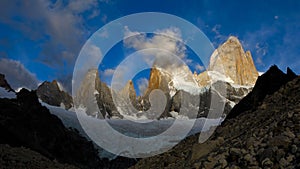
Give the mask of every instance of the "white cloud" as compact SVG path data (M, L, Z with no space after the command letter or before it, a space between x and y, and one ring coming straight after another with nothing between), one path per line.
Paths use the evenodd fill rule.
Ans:
M74 0L70 1L67 7L72 11L76 13L81 13L92 8L93 6L97 6L98 4L97 0L83 0L85 1L79 0Z
M82 54L81 59L83 60L77 60L84 62L80 64L82 64L84 63L83 67L88 68L97 68L99 64L98 64L101 58L102 58L102 54L101 49L97 46L93 44L86 44L88 45L84 47L82 51Z
M111 68L104 70L103 73L104 76L109 77L113 75L115 71L114 69L109 69Z
M157 30L150 36L140 32L132 31L127 27L125 27L123 43L125 48L137 50L144 61L146 63L151 67L155 65L162 68L172 70L181 66L185 61L187 59L186 54L186 48L181 36L181 32L178 28L172 27L160 30ZM176 58L173 58L175 54Z
M32 73L24 67L25 66L18 61L7 59L2 58L1 60L0 58L0 73L4 74L5 75L8 82L10 84L13 89L17 89L21 87L24 87L30 89L36 89L39 82L36 77L36 75Z
M144 78L140 78L142 79L138 79L137 82L138 87L140 95L143 95L141 94L145 93L146 90L148 86L148 79Z
M184 59L186 55L185 52L186 52L186 48L182 40L181 36L181 32L178 28L172 27L154 32L154 33L153 37L147 37L147 35L143 33L140 34L139 32L130 31L128 27L125 27L124 37L124 41L125 47L130 48L134 48L132 49L139 50L153 48L169 51L171 53L177 56L182 59ZM153 50L153 53L147 53L153 55L158 58L162 57L160 56L161 52L156 51L158 50Z
M130 47L135 47L131 45L133 45L135 41L132 41L137 39L132 39L128 40L125 38L128 38L132 36L135 36L141 34L140 37L144 42L145 35L144 35L139 32L135 31L131 31L128 27L129 26L125 26L124 29L124 40L125 46Z
M204 68L206 67L199 65L201 64L196 64L195 67L196 70L200 72L201 72L206 69Z
M145 62L152 67L153 63L157 66L163 67L163 68L171 70L183 64L187 64L188 66L193 68L199 71L201 71L205 68L200 66L197 62L196 64L193 59L187 57L186 52L187 54L187 49L183 41L180 29L175 27L171 27L166 29L158 30L155 31L153 36L148 36L144 33L139 32L135 31L131 31L126 25L124 28L124 40L123 40L125 48L131 48L137 50L150 49L154 48L159 50L149 50L141 52L144 57ZM180 59L176 59L167 52L162 52L161 50L170 52L178 57ZM153 58L148 56L155 56Z

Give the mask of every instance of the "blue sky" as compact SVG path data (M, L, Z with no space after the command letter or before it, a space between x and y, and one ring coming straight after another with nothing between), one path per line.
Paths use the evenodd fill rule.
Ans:
M46 80L57 79L63 83L66 88L70 89L73 69L75 61L83 44L97 30L107 23L125 15L141 12L162 12L172 14L187 20L202 30L216 47L223 42L231 35L238 36L245 49L251 51L256 66L259 71L265 71L273 64L277 64L283 71L289 65L296 73L300 74L300 62L299 58L300 50L300 1L296 0L272 0L268 1L254 0L245 1L231 0L226 1L218 0L194 0L189 1L173 0L154 0L150 1L130 0L75 0L71 1L63 0L0 0L0 7L0 70L7 75L8 80L12 82L14 87L23 86L33 87L37 83ZM115 47L116 51L111 51L109 56L113 62L120 58L124 49L120 45ZM109 58L102 72L108 75L113 72L109 70ZM17 77L23 71L22 77Z

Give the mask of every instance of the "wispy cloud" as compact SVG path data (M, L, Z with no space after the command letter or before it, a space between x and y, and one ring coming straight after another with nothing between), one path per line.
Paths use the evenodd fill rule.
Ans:
M195 68L198 72L203 72L201 71L205 70L205 67L199 64L197 64L196 63Z
M211 32L215 33L214 34L214 36L213 43L215 47L216 45L216 47L222 43L225 42L228 37L228 36L221 34L221 26L220 24L216 24L216 25L212 27Z
M268 54L269 56L269 46L271 46L267 43L269 39L270 39L276 34L277 30L277 28L269 26L261 26L261 28L253 32L248 32L244 35L242 40L241 41L243 45L245 48L246 49L251 51L254 58L255 64L259 67L264 67L269 64L267 63L266 62L266 58ZM271 47L275 49L277 47L273 46ZM270 61L270 59L267 60ZM264 71L266 70L261 70Z
M262 59L268 52L268 44L264 43L256 43L255 48L256 56L257 56L255 60L255 61L258 65L262 65L265 66L265 65L262 60Z

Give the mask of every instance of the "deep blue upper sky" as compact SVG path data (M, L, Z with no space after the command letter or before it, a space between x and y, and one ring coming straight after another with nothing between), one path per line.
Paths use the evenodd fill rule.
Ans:
M291 67L296 73L300 73L300 62L298 58L300 54L300 1L296 0L271 0L267 1L255 0L244 1L234 0L223 1L219 0L193 0L189 1L173 0L154 0L150 1L130 0L75 0L71 1L63 0L0 0L0 70L7 75L13 86L18 87L18 83L30 87L41 81L58 79L68 88L70 87L72 74L75 61L83 44L94 32L107 23L122 16L139 12L163 12L179 16L193 23L203 31L216 47L223 42L231 35L238 36L245 49L251 51L256 66L259 71L265 71L273 64L277 64L281 69L285 70L287 66ZM112 52L112 56L123 52L120 47L119 50Z

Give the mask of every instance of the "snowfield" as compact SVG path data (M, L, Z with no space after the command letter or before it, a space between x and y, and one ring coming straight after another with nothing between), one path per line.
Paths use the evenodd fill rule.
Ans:
M162 133L170 127L175 121L175 119L168 118L168 119L157 120L147 123L143 122L143 120L140 122L128 120L116 119L98 119L90 117L85 115L83 108L81 118L84 117L84 121L86 120L89 124L87 128L85 125L81 126L76 114L73 109L73 111L67 111L60 107L52 106L42 102L42 105L46 106L50 111L53 114L60 118L65 126L75 128L78 130L81 135L91 140L91 138L100 138L108 141L111 138L107 138L113 133L109 130L104 130L98 131L99 126L106 126L108 123L114 130L114 132L117 132L128 137L139 138L150 138L157 139L156 137L152 137ZM207 131L211 127L220 125L223 119L210 119L200 118L195 120L189 119L185 117L179 117L176 121L177 125L174 131L180 131L188 127L194 123L194 125L190 131L186 136L192 135L198 133L202 131ZM173 132L166 135L164 135L159 139L165 139L154 145L158 147L156 149L167 147L173 147L174 142L178 142L184 138L178 136L176 132ZM117 156L106 151L99 147L98 148L100 157L106 157L112 159ZM116 154L122 155L134 147L128 146L128 150L121 150ZM117 146L113 146L117 149L114 150L116 153L118 146L127 146L121 144L128 144L125 142L119 141ZM172 111L173 116L178 116L178 113ZM90 133L101 133L97 136ZM106 136L103 138L100 137ZM150 120L146 120L147 122ZM84 131L83 126L85 129Z

